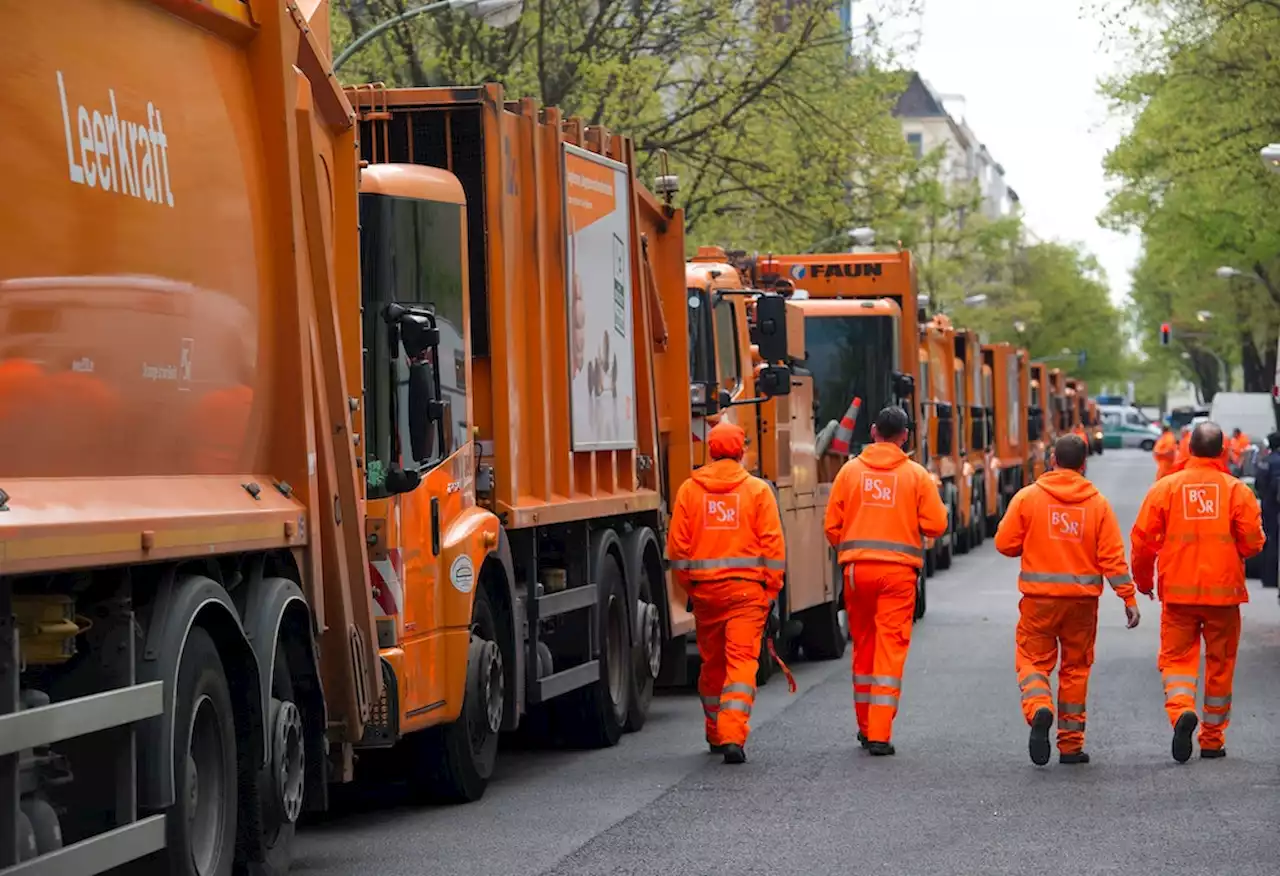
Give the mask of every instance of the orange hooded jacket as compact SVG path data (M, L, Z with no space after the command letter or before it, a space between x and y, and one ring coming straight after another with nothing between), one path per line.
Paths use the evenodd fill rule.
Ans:
M1160 566L1159 593L1161 601L1172 604L1229 606L1244 603L1249 599L1245 581L1244 560L1260 552L1265 542L1259 502L1247 485L1224 470L1222 460L1192 457L1182 470L1156 482L1148 492L1130 534L1133 572L1139 591L1150 594L1157 558Z
M735 459L719 459L697 470L678 490L672 514L668 543L668 557L680 583L687 591L701 582L737 579L759 581L772 599L782 587L786 568L784 537L776 500L768 483L751 475Z
M827 540L837 549L841 566L859 562L889 562L919 568L923 565L924 551L921 535L939 537L947 531L948 513L929 472L906 455L900 447L888 442L877 442L863 449L860 454L842 467L833 484L824 521Z
M1135 604L1134 587L1125 558L1123 538L1113 509L1093 484L1078 472L1067 469L1056 469L1043 475L1033 484L1020 490L1010 503L995 537L996 550L1008 557L1022 557L1018 588L1024 595L1042 597L1101 597L1104 577L1126 604Z

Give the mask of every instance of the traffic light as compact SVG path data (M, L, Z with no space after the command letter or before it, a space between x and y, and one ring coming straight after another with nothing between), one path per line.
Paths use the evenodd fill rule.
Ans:
M1161 324L1160 331L1161 345L1168 346L1171 340L1171 327L1169 323L1166 322Z

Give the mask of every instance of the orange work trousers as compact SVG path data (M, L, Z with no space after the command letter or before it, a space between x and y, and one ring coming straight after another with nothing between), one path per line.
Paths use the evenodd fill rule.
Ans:
M1024 596L1020 602L1020 616L1016 631L1016 667L1024 716L1029 725L1038 709L1048 708L1057 715L1057 743L1060 753L1068 754L1082 752L1084 746L1087 712L1086 706L1088 682L1095 651L1099 599L1095 597L1050 597ZM1049 676L1059 664L1057 707L1053 702Z
M844 594L853 647L854 710L859 731L870 742L891 742L892 722L898 711L904 667L908 653L913 623L918 570L902 564L878 562L861 562L846 566L844 576Z
M1159 665L1164 687L1167 713L1172 725L1184 711L1195 711L1201 641L1204 637L1206 673L1204 692L1204 714L1200 722L1199 743L1201 749L1218 749L1224 746L1226 730L1230 721L1233 680L1241 629L1240 606L1206 606L1163 603L1162 608Z
M769 599L761 582L744 580L729 580L697 583L691 593L696 626L696 639L701 661L698 687L703 706L707 741L712 745L729 744L745 745L750 729L749 719L755 698L758 663L764 629L769 609Z

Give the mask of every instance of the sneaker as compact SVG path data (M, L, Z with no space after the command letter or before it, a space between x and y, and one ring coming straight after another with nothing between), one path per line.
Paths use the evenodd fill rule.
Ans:
M892 756L896 754L896 749L891 743L885 742L869 742L865 746L871 756Z
M726 744L723 748L723 762L726 764L732 764L736 765L745 763L747 759L744 749L741 745L733 744Z
M1215 748L1204 748L1202 747L1200 751L1200 757L1203 759L1218 759L1227 757L1225 747Z
M1050 750L1049 733L1054 718L1052 710L1046 707L1042 707L1034 714L1031 725L1029 741L1029 752L1032 762L1039 766L1047 764L1050 757Z
M1192 752L1192 743L1193 735L1198 725L1198 717L1194 711L1188 711L1181 714L1175 723L1172 744L1172 758L1179 763L1184 763L1188 761Z
M1090 762L1090 755L1082 751L1080 752L1064 753L1060 753L1059 762L1066 765L1087 764Z

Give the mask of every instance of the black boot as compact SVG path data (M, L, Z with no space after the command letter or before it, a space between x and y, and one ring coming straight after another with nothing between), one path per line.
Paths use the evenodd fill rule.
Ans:
M1200 757L1203 759L1218 759L1227 757L1225 747L1209 749L1201 748L1200 753Z
M742 764L746 762L747 758L743 747L736 744L727 744L723 746L723 762L726 764Z
M1036 765L1044 765L1048 763L1050 756L1049 730L1053 722L1053 711L1045 706L1036 711L1033 717L1030 731L1029 744L1029 752L1032 762Z
M714 754L723 754L725 750L726 745L713 743L708 742L709 753Z
M868 741L865 747L872 756L893 756L896 752L895 748L891 743Z
M868 748L869 742L865 734L860 731L857 734L857 740L861 748L866 749Z
M1180 715L1175 724L1172 742L1172 758L1179 763L1184 763L1188 761L1192 752L1192 741L1193 735L1198 725L1198 717L1194 711L1186 711Z
M1060 764L1072 765L1079 764L1088 764L1090 761L1090 755L1082 751L1081 752L1061 753L1059 759Z

